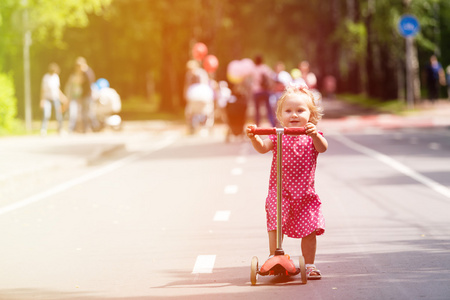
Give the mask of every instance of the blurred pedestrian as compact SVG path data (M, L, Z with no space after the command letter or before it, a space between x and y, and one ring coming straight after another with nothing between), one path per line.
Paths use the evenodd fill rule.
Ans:
M41 135L45 136L47 132L48 123L51 117L52 107L53 106L55 111L55 115L58 125L58 133L62 134L63 127L62 104L66 102L67 100L65 96L62 92L60 88L60 79L59 75L60 71L59 65L53 62L48 65L48 72L43 76L41 84L41 89L40 106L43 111L43 116L41 128Z
M289 85L289 83L293 82L293 78L289 72L285 71L285 64L280 61L275 64L273 78L274 82L273 91L277 93L281 93L284 91L285 87Z
M293 79L290 74L286 71L285 70L285 64L280 61L275 64L273 76L273 82L274 82L271 95L270 96L270 103L274 111L275 111L276 107L276 104L278 100L281 96L287 86L292 82L293 82Z
M65 85L65 92L69 100L69 123L68 128L69 132L74 132L76 128L80 114L82 106L83 86L85 80L88 80L84 72L83 72L81 64L75 63L74 69Z
M428 94L428 98L432 104L439 98L440 85L445 85L445 75L442 66L438 61L436 55L431 55L430 60L426 67L426 79Z
M450 64L448 67L447 65L446 72L446 78L447 90L448 100L450 100Z
M248 81L244 80L245 81L232 85L232 91L231 95L228 99L227 103L225 107L226 115L226 120L228 127L225 140L226 142L230 142L232 137L237 137L240 141L244 135L244 128L246 121L246 115L248 98L251 97L251 93L249 91Z
M215 110L215 114L216 120L218 120L224 123L228 122L227 121L226 112L226 107L232 96L232 92L228 85L229 84L225 81L220 81L218 84L218 88L216 93L217 95L217 105Z
M189 60L186 66L187 68L185 79L184 93L186 102L185 113L185 118L187 123L188 129L191 134L195 133L197 129L205 129L207 130L202 132L208 133L214 123L214 91L210 84L208 73L201 67L197 60Z
M274 128L276 124L274 109L271 107L269 99L271 94L272 84L272 75L273 71L267 65L263 63L263 58L261 55L257 55L254 59L255 66L253 72L252 77L253 81L252 84L252 88L255 111L255 122L257 126L259 125L261 120L260 107L262 105L266 106L267 116L269 121Z
M323 81L323 89L326 97L330 99L334 99L336 98L335 94L337 86L337 81L335 77L331 75L326 75Z
M312 72L310 70L310 65L308 61L304 60L305 61L301 61L299 65L299 69L301 72L301 77L302 77L309 88L310 89L317 89L317 79L316 75Z
M89 128L93 131L97 131L99 128L99 126L94 109L93 97L92 92L92 86L95 82L95 74L91 67L87 63L86 59L83 57L78 57L76 60L76 65L80 68L83 75L82 85L81 104L81 118L82 132L86 132Z

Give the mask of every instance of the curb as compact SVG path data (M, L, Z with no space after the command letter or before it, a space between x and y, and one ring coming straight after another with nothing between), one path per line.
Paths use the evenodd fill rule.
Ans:
M86 157L82 157L74 159L62 159L58 161L52 161L45 163L41 163L37 165L26 168L20 169L6 175L0 173L0 184L6 182L10 180L14 180L19 177L37 174L53 169L59 169L68 167L85 166L90 166L95 165L98 161L107 156L112 154L126 149L126 145L124 142L120 144L107 145L96 148L91 154Z
M124 143L120 143L122 144L110 145L96 148L91 155L90 155L85 159L85 165L89 166L90 165L94 165L101 159L116 152L118 152L126 149L126 144Z

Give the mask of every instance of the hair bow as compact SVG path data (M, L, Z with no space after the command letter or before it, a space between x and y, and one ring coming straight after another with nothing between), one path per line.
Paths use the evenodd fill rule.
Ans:
M304 81L302 82L290 82L289 85L290 88L295 89L301 90L305 89L309 89L309 88L305 82Z

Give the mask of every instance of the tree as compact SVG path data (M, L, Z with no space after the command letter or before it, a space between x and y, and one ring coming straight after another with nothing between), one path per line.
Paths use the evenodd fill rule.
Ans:
M33 43L32 49L34 53L39 53L41 49L56 48L62 48L66 46L63 41L63 34L67 27L86 27L88 24L88 14L101 14L104 8L111 4L111 0L67 0L63 1L43 0L38 1L26 0L2 0L0 7L0 53L0 72L12 71L16 88L16 92L19 99L23 99L23 62L22 58L23 36L25 31L30 30ZM47 65L49 61L42 62L41 57L35 57L32 52L31 70L31 76L33 80L32 90L38 91L43 68L34 68L40 63ZM26 24L23 17L25 12L28 16ZM23 101L19 103L19 109L23 107Z
M450 2L441 0L411 0L408 8L402 1L378 0L332 0L326 1L290 0L70 0L58 2L47 0L36 2L29 0L30 23L33 27L32 66L33 89L36 93L41 75L51 60L56 60L62 66L61 81L66 78L75 58L80 55L85 56L99 77L106 77L124 99L135 96L148 98L148 86L154 81L155 90L161 100L161 111L179 112L184 107L183 86L186 62L191 58L191 49L194 43L202 41L219 60L219 68L214 75L217 80L226 79L226 65L234 59L252 58L257 54L263 54L267 64L273 65L280 60L284 62L288 70L296 67L301 60L308 60L319 81L326 75L334 75L338 80L338 92L365 93L370 96L385 100L398 98L399 91L404 89L402 78L405 62L404 40L397 31L397 22L402 14L409 13L418 16L422 30L415 39L420 65L432 52L448 48L450 29ZM21 51L22 39L21 16L23 9L21 0L5 0L1 2L0 47L0 52L3 70L13 70L18 98L22 98L22 78ZM450 52L441 50L441 59L446 64L450 64Z

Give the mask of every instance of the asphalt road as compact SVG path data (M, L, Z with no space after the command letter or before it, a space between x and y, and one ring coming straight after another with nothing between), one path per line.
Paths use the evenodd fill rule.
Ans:
M252 256L258 256L261 264L267 257L268 251L264 206L271 159L271 154L262 155L255 152L248 141L225 144L221 129L211 137L185 136L174 133L147 136L91 166L74 165L62 170L49 170L46 174L22 179L8 193L9 197L0 210L0 234L2 241L0 252L0 299L297 299L301 297L307 299L448 299L450 294L450 130L427 128L390 130L355 134L325 133L329 141L329 151L320 155L316 176L316 188L323 202L326 225L325 235L318 238L317 266L323 273L323 279L302 285L299 278L259 277L257 286L250 286L250 263ZM284 249L296 260L300 254L299 240L285 239Z

